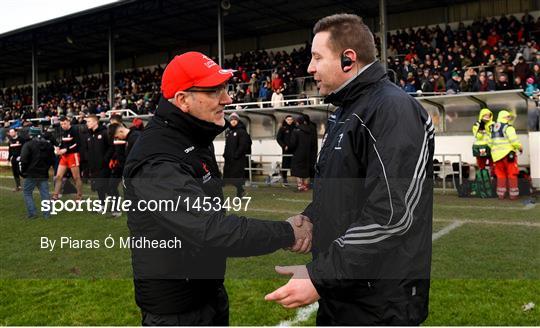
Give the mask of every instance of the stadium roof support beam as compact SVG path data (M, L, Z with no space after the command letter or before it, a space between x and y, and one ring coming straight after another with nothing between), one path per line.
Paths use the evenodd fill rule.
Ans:
M224 52L223 37L223 14L221 5L221 1L217 1L218 7L218 12L217 10L218 18L218 29L217 33L218 41L218 62L221 67L223 66L223 56Z
M439 109L439 111L440 115L444 118L446 117L446 110L444 105L438 102L423 98L422 99L420 102L424 102L433 106L434 106ZM442 131L446 131L446 119L444 119L442 121Z
M381 54L380 52L381 63L385 68L386 69L387 68L387 64L386 60L387 56L387 25L386 18L387 20L386 9L386 0L379 0L379 5L380 11L379 9L380 23L380 32L381 38L380 36L381 44Z
M488 108L488 107L485 101L482 100L473 96L468 97L473 101L477 103L478 105L479 103L480 109L484 108Z
M109 26L108 37L108 48L109 80L109 92L108 97L109 101L110 109L113 109L114 105L114 87L115 79L114 81L115 69L114 54L115 50L114 47L114 43L113 26Z
M32 54L31 58L32 62L32 101L33 109L37 111L38 101L38 66L37 55L38 57L37 50L37 41L35 37L35 35L33 35L32 40Z

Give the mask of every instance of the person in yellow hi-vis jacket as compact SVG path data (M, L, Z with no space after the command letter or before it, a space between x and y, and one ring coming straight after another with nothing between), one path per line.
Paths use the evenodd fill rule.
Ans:
M491 111L487 108L483 108L480 112L478 117L478 121L473 124L472 128L472 132L475 138L473 149L473 154L476 158L477 164L480 170L485 169L489 160L489 165L491 165L490 150L489 148L491 132L491 127L493 124L493 115Z
M519 172L517 160L516 150L522 152L522 146L516 134L515 128L510 123L514 115L505 110L499 112L496 123L491 126L491 139L490 143L492 159L494 163L495 173L497 180L497 194L500 199L504 199L508 184L510 200L517 199L519 195L518 182L517 176Z

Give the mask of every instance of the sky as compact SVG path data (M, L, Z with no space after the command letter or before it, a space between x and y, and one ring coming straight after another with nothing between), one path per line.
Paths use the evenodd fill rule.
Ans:
M38 23L81 11L92 8L117 1L107 0L0 0L0 34Z

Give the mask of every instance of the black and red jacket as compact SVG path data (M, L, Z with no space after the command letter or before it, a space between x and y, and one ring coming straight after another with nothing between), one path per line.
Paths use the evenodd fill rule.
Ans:
M79 153L80 145L80 138L78 129L76 126L72 126L67 130L60 130L62 131L60 143L60 149L67 149L66 154L75 153Z
M179 313L195 309L216 297L223 283L227 256L253 256L269 253L294 244L294 231L288 222L257 220L235 215L227 215L223 209L213 207L207 210L188 209L183 205L173 211L128 211L128 226L133 238L146 238L152 240L171 240L176 237L182 241L182 249L131 249L136 302L143 311L159 314ZM176 200L179 195L183 201L187 196L192 200L204 198L223 200L222 181L214 152L213 139L227 128L200 120L181 111L162 97L157 111L129 153L123 175L126 198L135 203L141 200L150 201Z

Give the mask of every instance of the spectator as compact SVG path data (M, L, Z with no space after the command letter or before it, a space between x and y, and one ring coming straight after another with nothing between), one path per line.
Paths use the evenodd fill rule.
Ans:
M259 90L259 94L258 95L259 101L263 102L268 101L268 92L267 81L263 82Z
M297 177L297 191L305 191L309 190L309 185L310 167L315 164L311 162L311 153L312 145L311 147L312 139L310 129L302 115L296 118L296 127L292 133L290 150L293 152L291 163L291 175Z
M490 34L487 39L487 43L491 48L495 47L501 38L497 33L498 32L494 29L492 29Z
M487 74L488 87L488 91L495 91L496 89L496 83L494 79L494 75L493 73L488 71Z
M510 83L507 78L507 75L505 74L501 74L496 84L496 90L509 90L513 89Z
M409 75L405 83L404 87L404 91L411 94L416 93L417 89L415 84L416 82L411 72Z
M464 76L460 83L460 88L462 92L472 92L474 88L474 84L476 83L476 72L474 69L470 68L464 73Z
M271 102L271 106L275 108L282 107L284 106L284 97L281 89L277 89L272 95Z
M531 74L531 77L533 77L535 86L536 85L540 85L540 64L534 64L533 67ZM522 79L520 79L523 81L526 81Z
M435 72L434 71L433 76L434 82L433 80L434 88L434 92L441 93L446 91L446 86L444 78L437 72Z
M433 77L430 73L430 69L423 69L423 74L420 80L420 89L424 92L433 92L434 90L434 81Z
M36 209L33 198L33 191L37 185L40 194L41 201L49 200L49 184L48 186L49 170L54 162L54 149L52 145L49 141L42 137L40 129L36 127L30 127L30 135L32 139L23 146L21 152L21 172L24 178L24 198L25 204L28 214L28 218L32 219L37 217ZM45 210L42 213L44 218L49 218L50 212Z
M530 74L530 70L529 66L525 61L523 56L519 56L518 62L514 67L514 72L515 76L517 76L521 78L521 80L526 80L527 78Z
M310 174L309 178L312 183L315 176L315 165L317 161L318 149L318 138L317 127L315 123L311 121L310 116L306 114L303 114L306 124L309 128L311 138L310 149Z
M246 172L245 170L248 165L249 158L245 155L251 154L251 146L252 142L243 122L239 118L238 114L232 113L229 117L230 126L229 127L225 134L225 147L223 156L225 161L224 165L223 178L225 184L233 184L236 188L236 193L237 197L242 197L246 194L243 187L245 180Z
M452 72L451 79L450 78L446 84L446 89L447 93L451 94L455 94L461 92L460 86L461 78L461 77L458 72Z
M288 183L287 174L291 166L292 155L293 153L291 146L291 140L294 129L295 128L294 119L291 115L287 115L283 121L281 126L277 134L276 139L282 150L282 155L291 155L289 156L282 156L282 169L281 173L284 185Z
M514 82L514 88L519 88L525 90L526 88L527 83L526 82L524 83L519 77L515 77ZM532 79L532 80L534 84L534 79Z
M526 80L527 84L526 86L525 93L528 97L532 97L534 95L539 91L534 82L534 79L531 77Z
M257 96L259 95L259 82L255 73L253 73L249 82L249 86L250 92L252 95Z
M480 73L478 80L474 86L473 87L473 91L475 92L479 92L490 91L489 88L488 81L486 75L482 73L481 75Z
M21 185L20 178L21 174L20 169L20 161L21 151L23 146L26 141L26 139L19 136L15 129L10 129L8 133L9 150L8 155L8 162L10 162L13 176L15 181L15 187L13 191L16 192L21 190Z
M272 91L275 92L278 90L282 90L284 82L279 73L274 73L271 81Z

